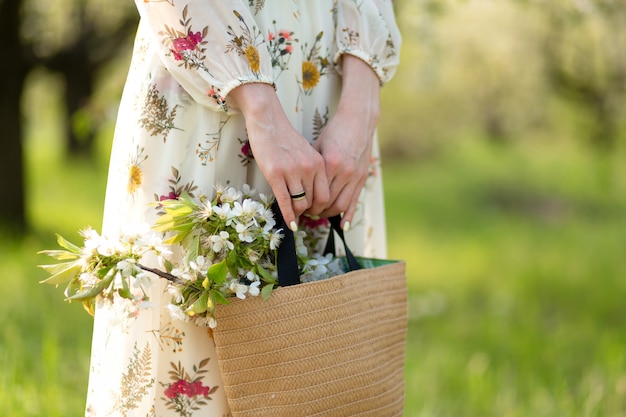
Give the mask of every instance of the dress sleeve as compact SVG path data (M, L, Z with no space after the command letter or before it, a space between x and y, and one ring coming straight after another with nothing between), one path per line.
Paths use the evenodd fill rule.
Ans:
M247 2L236 0L209 1L205 0L135 0L143 24L147 26L153 40L158 46L158 53L166 68L183 88L198 102L215 110L229 111L225 98L232 89L245 83L258 82L273 84L271 61L261 33L248 9Z
M347 54L353 55L368 63L379 78L382 84L390 80L394 74L399 62L399 52L402 40L395 19L392 0L339 0L337 5L336 26L336 34L337 52L334 58L335 63L339 63L342 55Z

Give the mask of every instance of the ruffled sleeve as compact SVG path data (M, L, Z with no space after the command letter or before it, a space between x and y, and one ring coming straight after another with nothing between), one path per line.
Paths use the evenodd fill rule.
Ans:
M158 46L160 56L166 68L183 88L198 102L215 110L229 111L225 98L232 89L245 83L258 82L273 84L271 60L262 35L244 1L224 1L191 0L183 1L161 0L135 0L143 24L147 24L150 32Z
M401 36L396 23L393 10L393 4L391 0L339 0L337 6L336 31L337 52L333 60L338 64L342 55L347 54L353 55L368 63L383 84L392 78L399 63L399 52L401 44Z

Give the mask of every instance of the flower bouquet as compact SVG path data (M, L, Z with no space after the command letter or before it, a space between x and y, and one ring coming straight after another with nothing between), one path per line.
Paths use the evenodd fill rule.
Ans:
M160 215L153 226L141 225L110 236L100 235L91 228L83 229L84 247L79 247L58 235L58 243L62 249L41 251L62 262L40 266L52 275L42 282L58 285L65 284L65 300L82 302L88 312L93 315L97 300L113 302L127 300L135 304L138 309L150 307L148 290L156 276L166 279L171 301L167 308L173 317L212 327L216 326L214 315L216 304L229 304L228 297L243 298L261 296L267 299L277 284L277 249L281 242L283 229L277 227L272 208L272 199L245 186L242 191L229 187L217 187L213 197L201 196L196 200L185 194L155 203ZM301 281L305 282L327 278L344 272L339 259L330 254L326 255L314 254L312 249L321 237L299 230L294 235ZM156 261L157 269L144 265L148 260Z

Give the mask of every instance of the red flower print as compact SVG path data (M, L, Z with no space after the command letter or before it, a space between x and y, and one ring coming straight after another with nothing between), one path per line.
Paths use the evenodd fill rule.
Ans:
M202 42L203 40L201 33L202 32L197 32L195 33L191 31L190 30L187 39L195 46Z
M193 50L196 46L190 41L188 37L183 37L185 38L178 38L174 39L173 43L174 51L180 53L181 53L186 50Z
M160 382L164 389L162 398L165 402L168 409L173 410L178 416L185 417L190 417L196 415L196 411L207 405L207 400L211 400L211 395L217 391L218 386L211 387L202 385L203 376L199 376L209 370L203 369L209 361L209 358L203 360L197 365L193 366L194 375L190 375L180 363L176 364L172 363L173 370L169 372L172 382L168 384Z
M162 194L159 198L159 201L170 200L178 200L179 197L180 196L172 191L171 190L167 196L163 195Z
M269 31L267 38L269 42L273 41L274 40L276 35L274 33L270 32Z
M207 95L213 99L215 103L221 107L225 111L227 111L226 102L225 98L220 95L218 90L217 92L214 88L211 88L207 94Z
M285 41L291 41L291 32L290 32L287 30L283 29L278 32L279 37L284 38ZM280 43L280 40L279 41Z
M291 44L287 44L283 50L281 52L283 55L287 53L291 54L293 50L293 46Z
M246 157L249 157L251 154L251 149L249 141L246 141L243 145L241 149L241 153Z
M204 397L209 396L210 391L209 387L203 385L201 381L190 382L185 380L178 380L169 386L164 392L165 396L170 399L173 399L179 396L186 396L190 398L198 396L202 396Z
M190 384L190 392L192 396L208 396L210 391L210 390L208 386L204 386L201 381L196 381Z

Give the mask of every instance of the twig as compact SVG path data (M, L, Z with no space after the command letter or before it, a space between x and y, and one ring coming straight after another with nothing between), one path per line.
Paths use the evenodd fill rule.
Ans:
M139 264L138 265L141 269L155 274L161 277L166 279L171 282L178 283L176 282L181 282L180 278L176 277L177 276L162 271L158 269L147 267L143 265Z

